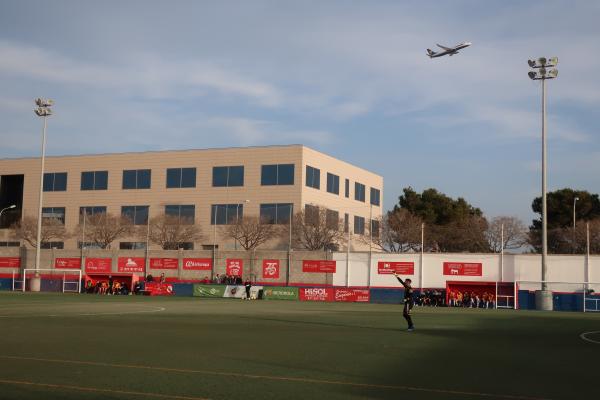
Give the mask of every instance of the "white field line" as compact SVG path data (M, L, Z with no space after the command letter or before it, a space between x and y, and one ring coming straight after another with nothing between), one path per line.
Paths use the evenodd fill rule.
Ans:
M165 311L167 309L164 307L156 307L151 310L127 311L118 312L96 313L86 313L68 314L70 313L62 314L42 314L34 315L32 314L23 316L21 315L0 315L0 318L20 318L43 317L66 317L89 316L119 315L135 314L146 313L152 313Z
M580 335L580 338L584 340L585 341L596 344L600 344L600 341L591 339L587 337L588 335L599 334L600 334L600 331L592 331L590 332L585 332Z

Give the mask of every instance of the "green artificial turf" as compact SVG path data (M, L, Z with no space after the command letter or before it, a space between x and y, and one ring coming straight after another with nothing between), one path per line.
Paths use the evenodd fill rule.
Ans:
M418 308L414 310L415 332L407 334L400 305L235 300L194 298L0 293L0 399L251 399L488 399L501 398L600 399L600 345L582 340L580 333L600 330L600 314L433 308ZM599 334L587 336L600 342Z

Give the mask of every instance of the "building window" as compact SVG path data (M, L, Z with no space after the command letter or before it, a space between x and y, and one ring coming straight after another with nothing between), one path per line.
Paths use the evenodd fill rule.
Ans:
M227 187L244 186L244 166L225 166L223 167L213 167L213 187Z
M42 207L42 218L43 224L50 220L58 220L63 226L65 223L65 207Z
M265 186L270 185L294 185L294 164L275 164L273 165L262 165L261 172L261 185Z
M93 216L101 214L106 214L107 210L106 206L88 206L84 207L80 207L79 214L79 223L83 223L83 217L85 211L86 219Z
M187 250L194 250L194 243L192 242L182 242L184 243L180 243L177 245L178 249Z
M348 198L350 197L350 183L349 179L345 179L345 197Z
M380 222L377 220L371 220L371 234L373 238L379 238L380 234Z
M357 234L364 235L365 227L365 219L364 217L354 216L354 234Z
M166 183L166 188L192 188L196 187L196 168L167 168Z
M146 225L148 222L149 206L122 206L121 211L121 216L129 219L135 225Z
M43 190L48 192L53 191L66 191L67 181L67 175L66 171L61 173L45 173L43 181Z
M335 175L336 174L327 173L327 192L334 194L339 195L339 176Z
M20 246L20 242L18 241L0 241L0 247L18 247Z
M339 226L339 212L337 211L331 210L327 210L326 215L326 224L327 228L336 230Z
M243 204L218 204L211 206L211 225L228 225L237 223L239 219L243 218Z
M50 241L52 242L41 242L41 244L40 248L43 249L64 249L64 242L54 241Z
M309 225L315 225L315 226L319 224L319 207L317 206L307 204L306 206L305 204L305 223Z
M178 218L181 224L186 224L193 225L195 218L195 205L165 205L165 215Z
M306 168L306 185L307 187L311 187L316 189L320 189L320 169L312 167L307 165Z
M365 202L365 185L361 184L362 183L355 182L355 200Z
M211 224L221 225L225 225L234 224L241 218L243 218L243 204L220 204L216 205L212 205L211 214Z
M82 249L82 245L84 249L103 249L101 244L94 242L84 242L78 241L78 249Z
M146 248L146 243L144 242L120 242L119 247L122 250L145 250Z
M142 169L138 170L123 170L123 176L122 189L149 189L151 186L151 169Z
M271 204L260 204L260 218L262 223L267 224L288 224L289 222L291 213L293 213L293 203L275 203Z
M81 190L107 190L108 178L108 171L88 171L81 173Z
M372 205L379 206L380 204L380 190L374 188L370 188L370 202Z
M350 214L346 213L344 215L344 232L347 233L348 233L349 229L349 215Z

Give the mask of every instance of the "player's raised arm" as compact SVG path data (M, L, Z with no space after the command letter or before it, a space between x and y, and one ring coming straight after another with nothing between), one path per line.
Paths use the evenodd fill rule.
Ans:
M405 282L404 282L396 272L394 272L394 275L403 286L406 286Z

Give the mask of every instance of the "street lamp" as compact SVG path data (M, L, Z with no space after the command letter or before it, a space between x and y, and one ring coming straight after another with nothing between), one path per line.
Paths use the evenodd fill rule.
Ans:
M552 309L552 300L551 293L548 293L546 280L547 278L547 199L546 178L547 174L546 143L546 105L545 80L556 78L558 74L558 70L554 68L558 62L558 57L548 58L541 57L536 60L528 60L529 66L533 69L528 74L531 80L542 80L542 291L540 294L540 301L544 303L543 309ZM541 304L536 301L536 305Z
M32 291L39 291L39 275L40 259L41 237L42 216L43 194L44 168L45 161L46 139L47 117L52 115L52 110L50 107L54 104L52 100L48 99L37 98L35 101L37 107L34 111L36 115L43 118L42 144L41 153L40 176L39 198L38 211L37 231L36 262L35 261L36 278L35 285L32 281Z
M11 205L5 208L0 210L0 219L1 217L3 212L7 210L16 208L16 205L12 204L14 205Z

